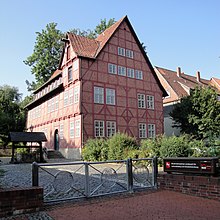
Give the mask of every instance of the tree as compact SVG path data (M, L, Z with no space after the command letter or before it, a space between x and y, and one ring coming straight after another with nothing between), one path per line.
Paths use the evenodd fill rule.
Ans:
M19 93L17 88L8 86L9 85L4 85L6 86L0 86L0 122L1 120L0 127L0 139L3 143L4 146L6 146L8 142L8 135L10 131L23 131L25 127L25 115L24 111L21 107L20 105L21 101L21 94Z
M182 98L180 102L174 108L170 115L175 121L174 126L181 128L181 131L189 134L193 134L196 138L201 139L207 139L217 137L220 135L220 103L218 100L218 96L216 92L211 87L203 88L198 87L191 91L190 96Z
M58 68L59 60L60 57L62 52L63 42L62 44L61 39L64 35L60 30L56 29L57 24L55 23L50 23L46 25L46 29L41 32L36 32L37 35L35 44L33 54L27 58L24 62L25 64L30 66L31 68L31 73L34 74L36 82L29 83L27 80L28 88L29 91L34 90L38 87L40 86L48 80L54 71Z
M35 90L44 83L48 80L53 73L58 67L59 61L62 51L63 47L63 43L61 41L65 34L61 32L61 31L57 29L57 23L50 23L46 25L46 29L44 29L40 32L36 32L37 35L36 40L34 47L33 54L27 58L24 62L27 65L31 67L31 72L35 77L35 81L33 82L26 81L29 91ZM114 17L107 22L106 19L102 19L100 23L96 27L93 31L88 29L87 31L78 29L73 29L69 31L75 34L93 39L94 39L107 28L111 26L111 25L115 23Z

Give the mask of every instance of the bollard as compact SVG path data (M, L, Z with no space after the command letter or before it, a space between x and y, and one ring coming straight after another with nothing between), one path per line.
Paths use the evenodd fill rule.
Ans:
M39 186L39 178L38 171L39 171L37 162L33 162L32 165L32 186Z

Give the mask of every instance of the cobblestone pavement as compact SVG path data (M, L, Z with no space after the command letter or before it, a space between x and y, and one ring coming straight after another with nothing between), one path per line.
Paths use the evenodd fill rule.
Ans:
M48 208L38 213L22 215L6 218L2 218L2 220L59 220L115 220L113 219L122 220L158 220L156 219L165 220L220 220L220 202L218 201L195 197L175 192L167 191L156 191L154 192L144 192L131 194L124 196L116 196L102 199L99 198L77 203L69 203Z

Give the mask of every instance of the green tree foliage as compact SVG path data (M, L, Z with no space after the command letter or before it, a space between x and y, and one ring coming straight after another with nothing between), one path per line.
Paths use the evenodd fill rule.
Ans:
M217 98L217 94L211 87L205 88L201 88L197 87L191 92L190 96L182 98L180 102L174 108L170 115L175 121L175 126L179 126L181 129L181 131L189 134L193 134L197 139L207 139L220 136L220 103Z
M8 86L9 85L4 85L6 86L0 86L0 134L0 138L3 143L4 146L6 146L8 142L8 135L10 131L23 131L25 127L25 115L24 111L21 106L21 94L19 93L17 88Z
M36 36L37 35L35 44L33 54L27 58L24 62L27 65L31 67L31 73L34 74L36 82L29 83L27 82L29 91L34 90L39 86L40 86L48 80L54 71L58 68L59 61L62 51L63 44L60 39L64 36L62 32L56 28L58 24L54 23L50 23L46 25L46 29L44 29L40 32L36 32Z
M47 24L45 29L40 32L36 32L37 38L36 36L36 41L34 47L33 53L24 61L25 64L31 67L31 72L35 77L35 81L31 82L26 80L28 91L32 91L36 89L48 80L55 70L58 68L60 56L61 56L63 47L63 42L60 40L66 35L59 30L58 31L56 22ZM96 27L94 30L87 30L73 29L68 31L78 35L83 36L94 39L99 34L116 22L115 19L111 19L107 22L106 19L102 19L100 23Z

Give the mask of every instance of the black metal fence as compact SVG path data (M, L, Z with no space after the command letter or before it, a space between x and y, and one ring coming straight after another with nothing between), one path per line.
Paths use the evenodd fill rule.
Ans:
M118 160L101 162L74 162L62 163L40 164L34 162L32 166L32 186L42 186L44 189L44 202L50 202L68 200L77 198L90 197L133 191L138 189L151 188L156 188L157 184L156 182L157 168L157 158L145 158L141 159Z

